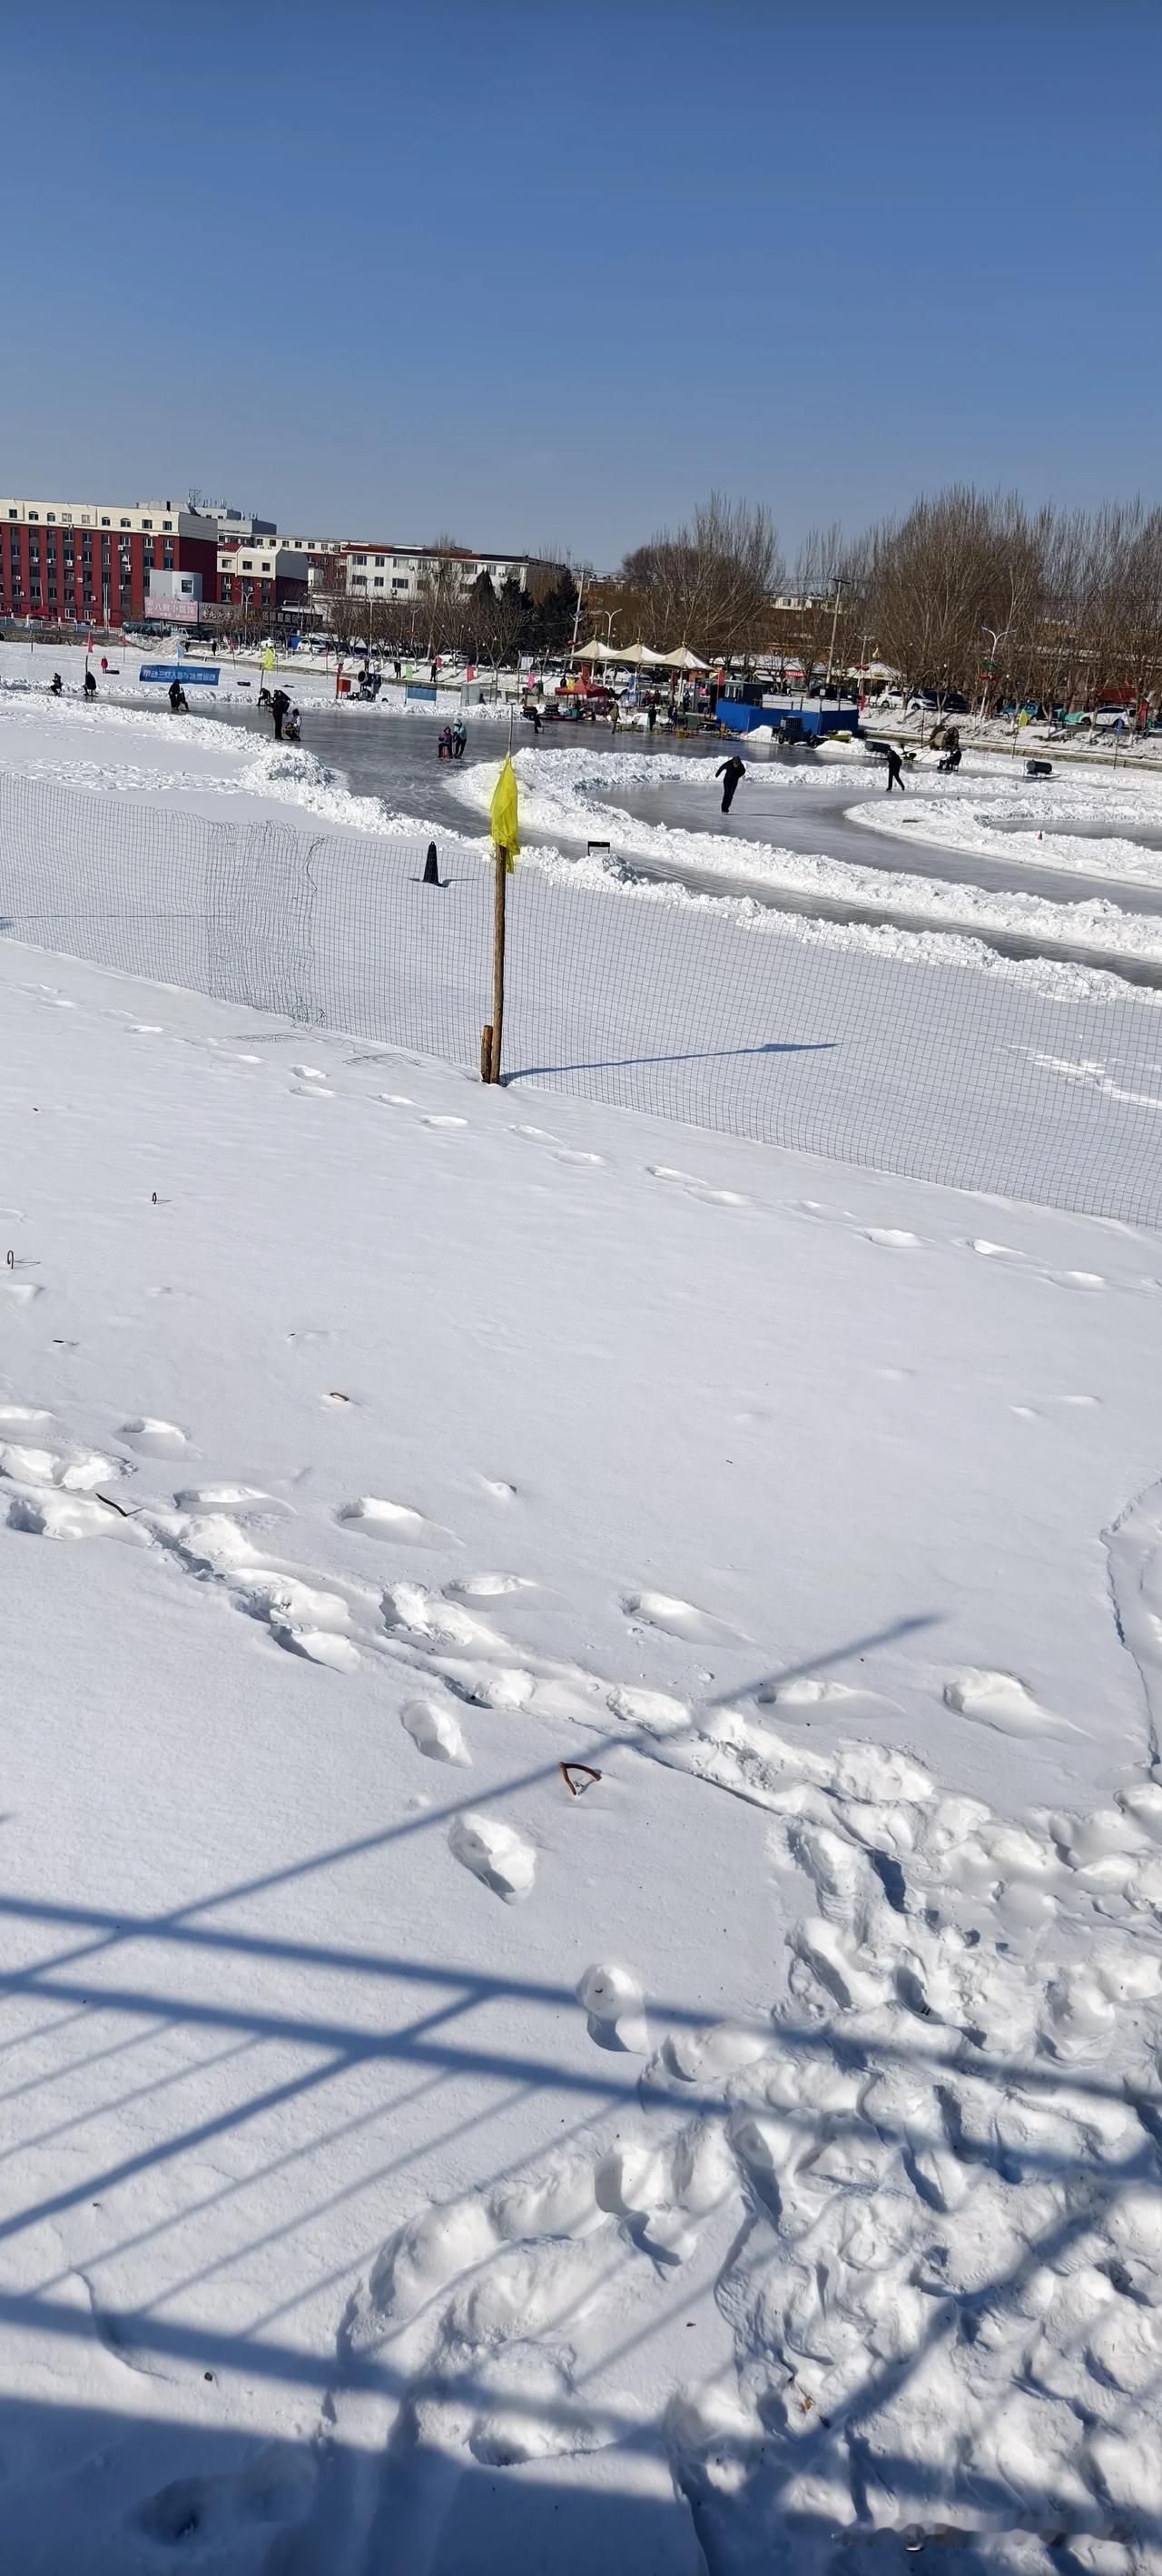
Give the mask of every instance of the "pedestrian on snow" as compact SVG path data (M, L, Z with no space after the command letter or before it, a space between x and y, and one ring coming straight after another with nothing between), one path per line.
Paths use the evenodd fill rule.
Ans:
M430 665L430 680L433 685L436 682L439 668L439 662L438 658L433 658Z
M462 719L458 719L455 723L452 730L452 756L457 759L462 758L466 749L467 739L467 728Z
M899 752L895 746L888 744L885 751L888 774L886 793L891 793L893 786L898 785L901 793L906 792L902 772L902 761Z
M103 675L108 672L108 663L107 656L102 655L100 663L100 667Z
M722 777L724 781L721 810L729 814L739 782L745 774L745 765L738 755L734 754L716 770L715 777Z
M301 720L299 711L296 707L292 706L284 722L283 740L296 743L301 740Z
M51 693L58 696L62 695L62 680L59 672L54 672L51 684Z
M943 756L940 763L940 769L944 772L954 772L959 768L962 756L958 728L954 726L946 728L943 739Z
M528 711L531 717L535 735L539 735L542 728L542 719L540 709L536 701L531 701Z
M647 702L647 723L650 736L654 734L657 716L657 710L656 699L651 695Z
M84 680L84 695L87 700L92 700L97 695L97 685L95 677L90 669L86 669Z
M179 681L175 678L169 685L168 694L169 705L172 712L177 713L184 702L184 694Z
M453 744L452 728L446 724L441 730L438 739L438 759L452 758Z
M290 701L286 692L280 687L271 694L270 705L274 726L274 739L280 743L283 739L284 722L290 711Z
M394 657L393 663L394 677L397 682L401 681L402 675L402 661L399 655Z
M610 720L612 733L616 736L620 721L620 706L616 697L612 703L610 711Z

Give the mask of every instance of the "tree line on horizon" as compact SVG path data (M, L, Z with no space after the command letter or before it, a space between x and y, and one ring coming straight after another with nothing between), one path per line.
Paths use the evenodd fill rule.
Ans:
M1030 700L1070 708L1118 689L1144 702L1162 696L1162 509L1137 499L1070 511L956 483L849 538L838 525L812 531L787 566L770 515L762 506L711 499L682 529L663 531L626 557L618 577L617 637L627 641L621 617L656 650L686 641L706 659L773 656L805 671L864 672L876 661L894 670L903 686L997 702Z
M546 558L532 568L525 590L514 578L497 587L485 572L466 588L456 558L432 555L415 598L402 602L346 593L337 564L327 589L331 632L344 650L418 657L454 651L495 667L561 656L593 633L667 652L684 643L707 662L776 660L805 671L862 672L878 661L895 672L904 688L1001 701L1026 699L1069 709L1116 690L1146 702L1162 697L1162 508L1136 500L1070 510L955 483L850 537L838 525L811 531L788 566L767 507L713 493L684 524L657 532L625 555L617 574L598 578L586 567ZM223 610L218 616L234 633L262 623L263 611Z

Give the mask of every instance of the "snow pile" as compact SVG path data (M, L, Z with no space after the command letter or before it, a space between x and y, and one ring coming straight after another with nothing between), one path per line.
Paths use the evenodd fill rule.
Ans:
M903 840L913 836L954 849L1156 888L1162 884L1162 776L1136 775L1131 781L1104 769L1070 769L1047 780L1027 781L1019 769L984 760L942 783L939 796L912 795L888 812L885 800L852 808L850 819Z

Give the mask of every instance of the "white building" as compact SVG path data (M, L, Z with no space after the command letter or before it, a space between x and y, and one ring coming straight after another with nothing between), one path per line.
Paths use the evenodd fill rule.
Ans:
M217 596L221 605L274 610L302 603L307 599L310 566L307 554L276 539L220 545L217 554Z
M482 573L487 574L498 589L510 578L524 591L539 559L509 554L475 553L465 549L445 550L421 546L403 548L382 544L347 542L338 549L344 561L347 592L400 603L418 599L434 579L458 574L462 588L469 591Z

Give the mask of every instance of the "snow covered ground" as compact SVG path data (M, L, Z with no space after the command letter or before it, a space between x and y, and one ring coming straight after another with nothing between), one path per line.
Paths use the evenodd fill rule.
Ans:
M0 694L45 696L55 671L60 673L65 695L80 698L87 666L98 683L98 704L139 703L161 713L167 712L165 686L140 680L141 667L215 668L220 673L216 684L190 680L189 701L211 717L216 702L256 706L265 675L259 656L245 657L198 647L187 661L180 639L167 637L143 644L139 638L97 647L87 656L84 646L0 641ZM320 656L289 654L278 659L275 680L301 709L336 704L335 665L327 667ZM389 680L371 706L348 701L344 710L360 723L381 713L401 713L430 721L435 711L429 703L407 701L405 686ZM460 675L446 681L439 711L441 720L459 707ZM507 721L508 707L489 702L472 707L472 721ZM349 672L357 672L359 656L353 656L344 665ZM101 672L102 653L110 668ZM427 665L416 668L426 679Z
M455 1070L5 941L1 943L0 1464L4 1724L0 2365L4 2539L19 2576L151 2576L179 2562L219 2576L589 2576L600 2565L672 2576L892 2576L929 2546L953 2576L1153 2576L1162 2561L1162 2099L1162 1395L1156 1363L1162 1259L1156 1234L872 1175L534 1090L486 1091ZM296 777L250 737L54 707L28 723L3 699L0 760L142 806L286 812ZM360 801L304 766L337 827Z
M944 2531L952 2567L1073 2565L1127 2571L1154 2563L1162 2328L1155 2056L1162 2033L1162 1782L1155 1779L1162 1557L1156 1239L822 1168L567 1101L543 1115L452 1073L7 946L0 950L6 1119L3 1415L5 2248L0 2300L7 2545L22 2571L300 2570L646 2568L860 2567L872 2534Z

